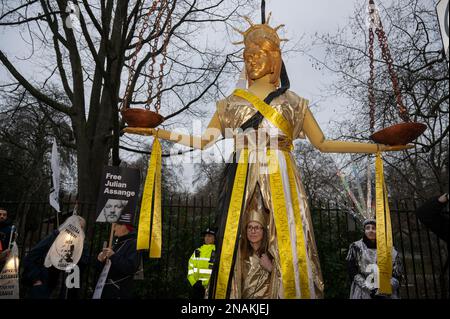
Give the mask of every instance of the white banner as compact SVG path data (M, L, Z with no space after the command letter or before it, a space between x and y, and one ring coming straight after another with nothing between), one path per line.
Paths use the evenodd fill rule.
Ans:
M49 197L49 201L51 206L58 212L60 212L59 200L60 180L60 168L59 155L58 153L56 139L53 140L51 159L52 180L52 184L53 183Z
M59 229L60 233L59 234L53 243L47 254L44 264L46 268L53 266L57 269L66 271L73 268L77 264L80 259L82 254L85 235L80 223L80 218L76 215L69 217Z
M16 243L14 242L9 256L0 274L0 299L19 299L19 265L18 248Z
M440 0L436 7L440 28L444 49L447 59L449 59L449 0Z
M92 299L101 299L102 292L108 276L111 265L111 262L108 258L103 269L99 277Z

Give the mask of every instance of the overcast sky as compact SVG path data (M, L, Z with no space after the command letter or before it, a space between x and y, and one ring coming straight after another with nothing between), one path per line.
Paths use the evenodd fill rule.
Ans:
M315 33L335 33L338 27L343 27L353 13L355 2L360 0L266 0L266 12L272 12L271 27L285 23L284 34L290 41L287 47L291 47L301 39L300 47L308 49L309 53L318 58L324 56L323 48L309 48L308 44L312 42ZM329 131L329 120L347 116L343 107L345 100L339 97L332 97L324 98L323 93L325 88L335 80L334 75L322 70L315 69L307 56L301 53L291 53L284 56L291 84L291 90L314 103L313 113L325 134ZM29 54L24 48L22 40L17 38L17 34L9 34L4 28L0 28L0 48L11 57L19 57L26 58ZM28 75L37 76L29 62L23 61L18 66L19 70ZM185 180L189 185L192 175L192 165L185 165ZM1 66L0 75L2 82L9 76ZM209 115L202 119L204 127L209 123ZM212 111L216 108L213 102L205 108ZM393 0L383 0L383 5L387 5ZM259 12L255 15L257 19L256 23L260 22L260 16ZM237 78L229 80L235 84ZM229 94L233 88L231 84Z
M276 26L280 24L285 24L284 30L284 37L289 38L289 43L285 45L290 48L301 39L300 47L308 50L308 53L318 58L324 57L324 49L319 47L311 48L307 45L313 41L315 33L335 33L338 28L345 26L349 18L353 14L355 2L359 0L266 0L266 13L272 12L271 26ZM291 85L291 90L303 97L308 99L313 104L312 111L322 129L327 137L329 137L330 120L334 120L338 117L342 118L347 116L345 106L346 100L338 96L325 98L323 93L326 87L335 81L334 75L326 70L318 70L313 67L309 57L301 53L290 53L284 57ZM184 173L185 181L190 181L192 177L192 165L184 165ZM226 145L225 158L231 153L230 143ZM388 5L392 0L384 0L383 4ZM259 14L256 22L260 22Z

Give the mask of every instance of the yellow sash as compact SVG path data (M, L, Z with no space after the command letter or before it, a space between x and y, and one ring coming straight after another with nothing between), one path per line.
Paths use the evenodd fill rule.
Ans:
M393 244L392 239L392 231L387 191L384 179L383 164L381 154L377 152L376 159L376 230L377 252L378 280L378 293L388 295L392 294L391 278L392 276L392 248Z
M263 101L251 93L247 91L240 89L236 89L233 93L233 95L240 97L246 100L252 104L262 115L274 125L278 128L292 140L293 138L293 129L289 122L274 108Z
M150 258L160 258L161 256L162 237L161 202L161 156L162 152L159 140L155 138L152 148L151 155L149 162L148 171L145 182L142 200L139 220L137 242L137 249L150 249L149 254ZM152 213L153 195L154 196L153 215ZM151 238L150 235L150 228L151 230Z
M297 298L294 275L294 265L287 214L286 202L280 168L279 167L278 156L275 151L268 149L269 165L273 165L269 178L269 185L271 190L275 225L277 233L277 242L279 249L281 272L283 286L284 298ZM220 299L226 298L226 296L235 246L245 188L248 162L248 149L242 149L234 182L227 218L219 264L218 274L215 294L215 298ZM289 154L287 151L286 157L291 195L293 202L296 235L296 242L300 280L300 292L301 298L310 298L309 278L306 260L307 256L302 223L302 218L299 205L295 177ZM248 101L267 119L278 128L292 140L293 130L289 122L275 109L252 94L244 90L236 89L233 94Z

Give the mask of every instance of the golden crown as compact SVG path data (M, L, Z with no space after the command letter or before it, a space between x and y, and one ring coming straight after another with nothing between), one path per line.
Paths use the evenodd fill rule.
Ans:
M288 41L288 39L282 39L278 36L277 32L280 28L284 27L284 23L274 28L269 26L269 22L271 17L271 13L269 13L265 23L261 24L254 24L249 17L245 16L243 18L249 23L250 27L246 31L242 31L234 27L232 28L242 35L244 39L238 42L232 42L237 45L242 44L246 46L258 39L266 39L274 43L279 47L282 41Z
M267 218L268 218L268 214L264 212L258 210L252 209L246 215L246 224L247 226L249 222L255 221L259 223L264 227L267 227L268 223Z

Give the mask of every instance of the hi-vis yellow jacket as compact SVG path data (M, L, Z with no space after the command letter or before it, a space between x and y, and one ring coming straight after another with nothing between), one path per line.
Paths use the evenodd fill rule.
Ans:
M215 244L210 244L208 245L204 244L200 248L196 249L189 260L188 269L188 274L187 278L192 286L199 280L201 281L203 286L207 287L211 275L214 262Z

